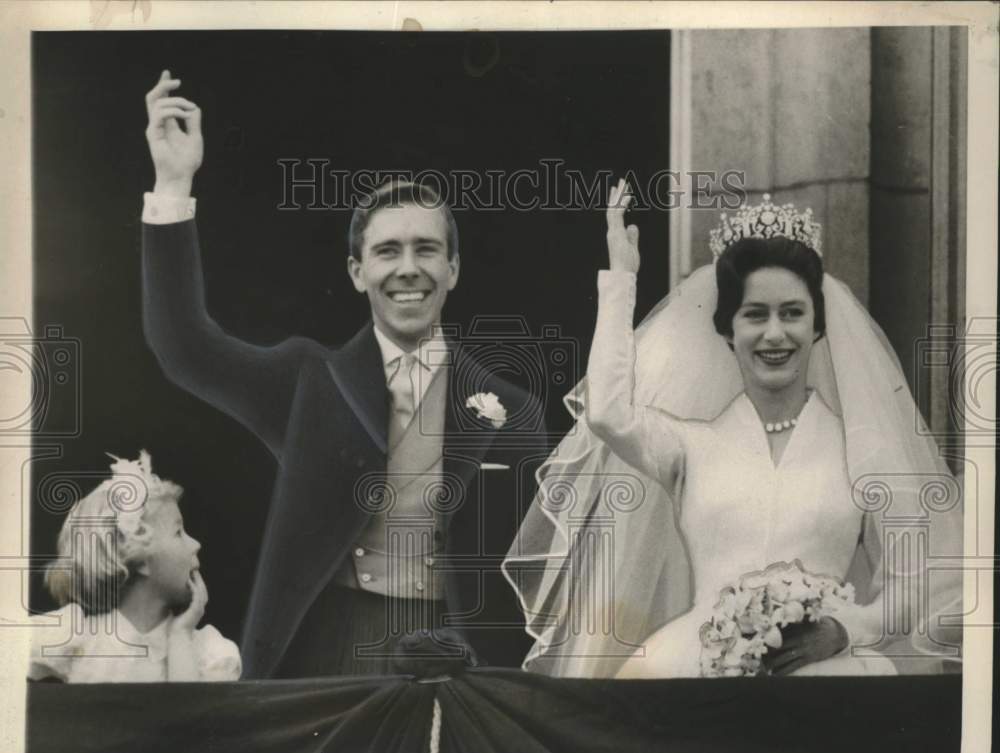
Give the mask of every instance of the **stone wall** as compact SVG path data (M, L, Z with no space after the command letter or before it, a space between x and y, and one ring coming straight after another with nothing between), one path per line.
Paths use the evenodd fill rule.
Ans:
M870 33L868 29L756 30L694 31L691 37L691 166L693 170L745 171L749 201L758 202L763 192L771 192L776 203L793 202L799 207L812 207L816 218L823 226L823 253L827 270L847 283L861 300L867 302L869 293L868 248L868 203L870 91L871 72ZM705 209L690 212L693 263L695 267L712 260L707 247L708 231L717 224L718 211Z

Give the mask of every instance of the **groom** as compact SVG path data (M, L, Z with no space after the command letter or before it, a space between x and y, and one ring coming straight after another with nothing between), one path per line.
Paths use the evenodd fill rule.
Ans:
M146 134L157 177L154 190L146 194L143 213L143 312L147 340L169 378L246 425L271 450L279 466L241 644L245 679L391 672L390 653L401 634L445 626L456 629L482 662L517 667L530 645L516 599L498 569L533 493L534 470L545 455L539 400L479 367L437 330L446 296L459 280L458 232L450 210L427 187L399 182L377 189L351 217L347 270L356 289L368 297L372 320L338 351L298 336L267 348L228 336L207 314L191 186L203 154L199 108L173 93L181 83L165 72L146 98L149 122ZM536 426L534 447L524 441L525 426Z

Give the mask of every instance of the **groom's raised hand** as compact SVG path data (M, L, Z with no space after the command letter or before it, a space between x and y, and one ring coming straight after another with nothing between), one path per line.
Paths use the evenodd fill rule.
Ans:
M158 82L146 95L148 122L146 135L156 175L155 193L180 197L189 197L194 174L200 166L203 158L203 140L201 130L201 111L194 103L182 97L170 96L181 84L181 80L171 78L169 70L164 70ZM184 120L184 129L179 123Z

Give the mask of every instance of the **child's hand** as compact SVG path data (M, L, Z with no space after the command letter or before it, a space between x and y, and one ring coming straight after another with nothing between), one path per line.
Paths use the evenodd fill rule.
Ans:
M201 679L194 643L194 630L203 617L208 598L207 589L199 571L195 570L188 582L192 596L190 604L184 612L175 617L170 627L168 642L167 677L169 681L196 681Z
M185 611L174 619L172 629L190 632L194 630L203 617L208 598L207 588L198 570L194 570L189 583L192 595L191 602Z

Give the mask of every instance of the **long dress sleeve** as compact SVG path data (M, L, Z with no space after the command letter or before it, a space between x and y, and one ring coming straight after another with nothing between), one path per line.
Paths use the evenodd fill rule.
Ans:
M226 333L209 315L206 306L197 229L193 220L161 225L143 224L143 321L147 341L169 379L245 424L266 444L275 456L279 456L302 357L309 343L302 338L292 338L272 347L253 345Z
M624 461L646 475L658 480L667 489L672 489L683 460L683 450L678 433L678 420L655 408L635 405L635 372L636 350L632 320L634 311L636 277L632 273L601 270L598 277L598 316L588 364L586 410L588 427Z

